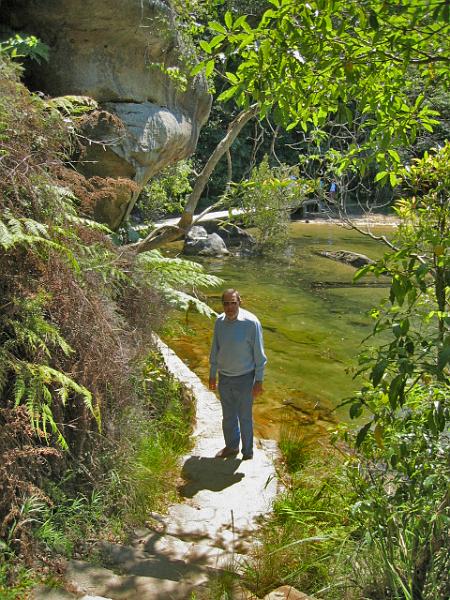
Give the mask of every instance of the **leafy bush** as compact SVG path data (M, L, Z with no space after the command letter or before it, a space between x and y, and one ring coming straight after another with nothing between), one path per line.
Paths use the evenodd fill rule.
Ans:
M390 299L373 311L375 336L382 332L386 341L361 356L361 372L365 372L368 382L351 402L350 415L358 418L364 413L372 418L359 430L354 441L358 453L350 464L349 473L360 496L353 509L354 518L359 522L366 541L366 570L373 574L373 585L378 591L377 598L444 600L450 592L446 554L449 545L450 495L448 486L450 445L450 228L450 208L448 194L450 179L450 143L417 161L405 171L405 185L411 189L410 196L398 202L397 211L402 220L397 237L397 247L375 265L363 268L356 277L369 272L391 276ZM373 568L375 556L382 569Z
M23 36L19 34L16 34L5 41L0 43L0 55L3 54L8 55L10 58L15 59L29 58L39 63L43 60L48 61L49 55L49 49L48 45L40 41L36 36L32 35Z
M111 505L120 506L126 516L134 521L141 522L153 511L166 509L170 500L176 498L176 473L178 472L180 456L187 452L191 445L191 435L193 419L193 405L190 397L184 389L173 377L168 374L160 356L155 352L151 352L144 361L142 373L141 408L131 407L124 413L122 426L127 435L123 437L120 455L116 457L115 474L115 481L109 492Z
M450 417L450 402L447 388L416 385L409 392L400 412L392 419L387 398L381 393L372 395L370 402L378 417L376 429L367 436L360 449L361 457L350 461L348 471L358 497L352 509L352 517L359 525L366 548L365 560L370 563L376 555L382 568L378 570L368 563L367 569L373 578L370 587L386 591L379 593L378 598L447 598L450 591L450 580L445 562L437 559L450 546L449 526L450 521L448 489L450 438L445 426ZM437 586L447 591L439 597L436 592ZM423 593L426 582L431 586L430 593Z
M261 253L274 252L286 245L288 237L288 225L291 212L296 210L304 198L305 188L297 179L298 174L295 168L284 165L270 168L267 155L260 164L254 168L248 181L237 184L229 198L230 205L239 207L243 212L241 218L246 226L256 228L257 251Z
M290 459L290 474L281 474L285 489L275 501L273 514L263 526L260 536L261 546L256 550L254 560L246 570L244 581L260 598L272 589L281 585L291 585L302 591L315 595L321 589L320 598L351 598L347 593L349 569L355 546L351 538L354 527L349 523L348 508L353 497L353 491L345 475L341 458L331 447L322 450L306 447L301 437L297 437L298 459L294 463ZM288 436L291 459L294 453L294 435ZM285 442L281 441L281 447L285 446Z
M170 215L178 214L182 213L185 198L191 190L190 178L192 174L192 163L188 160L178 162L174 165L168 167L151 179L142 191L137 202L135 212L146 222L152 222Z

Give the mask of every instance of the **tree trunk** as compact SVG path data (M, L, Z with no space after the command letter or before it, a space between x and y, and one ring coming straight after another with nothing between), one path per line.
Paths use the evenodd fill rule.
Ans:
M127 247L135 253L139 253L153 249L161 246L162 244L182 238L189 229L192 223L195 210L201 195L208 181L211 174L219 161L228 150L246 123L256 115L259 107L255 104L244 110L229 124L226 136L216 146L196 181L193 190L189 196L183 212L177 225L173 226L162 227L151 232L145 239Z

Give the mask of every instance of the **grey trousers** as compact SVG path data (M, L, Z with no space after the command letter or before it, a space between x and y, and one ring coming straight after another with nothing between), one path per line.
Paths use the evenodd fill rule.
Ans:
M219 382L218 387L222 408L222 426L225 444L229 448L238 449L242 439L242 455L252 455L253 451L253 418L252 414L253 398L254 371L251 372L240 376L232 377L223 375L219 373Z

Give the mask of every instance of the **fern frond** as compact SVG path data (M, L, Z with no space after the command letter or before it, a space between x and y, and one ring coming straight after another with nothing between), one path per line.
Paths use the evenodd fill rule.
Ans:
M7 224L0 219L0 246L7 250L14 245L14 237Z
M39 415L39 411L42 383L36 379L32 378L28 378L25 399L25 405L31 421L32 426L36 431L39 427L39 422L40 420ZM25 366L23 373L24 379L26 376L26 368Z
M76 382L64 373L46 365L38 364L30 365L35 373L39 375L42 381L51 382L58 384L76 393L83 397L86 406L93 414L92 394L88 389Z
M42 430L44 434L45 439L48 439L47 424L49 424L53 434L56 436L58 443L63 450L68 450L68 445L57 424L54 419L54 417L49 404L44 404L41 408L41 424Z
M50 108L55 109L62 113L72 117L78 116L87 112L91 112L97 108L98 108L98 103L93 99L87 96L71 95L59 96L45 101L45 105Z
M52 408L54 398L52 388L56 387L56 392L62 403L65 405L71 393L81 396L85 405L94 417L100 429L100 416L99 407L94 406L91 392L60 371L46 365L27 362L16 359L11 364L16 376L15 389L15 405L24 404L29 415L32 427L37 431L41 431L45 438L48 438L48 425L56 437L61 447L67 448L67 443L60 429L54 419Z
M140 254L136 260L135 273L161 292L172 306L180 310L185 310L192 308L209 317L217 315L208 305L200 300L192 293L188 293L187 289L194 292L196 288L216 286L221 284L222 280L215 276L205 273L203 266L196 262L178 258L170 258L164 257L159 250L152 250Z
M0 348L0 400L8 382L8 375L11 370L10 362L11 356L7 350L4 346Z
M204 302L193 296L181 291L169 288L165 288L164 294L168 302L176 309L185 311L193 308L198 312L210 318L217 316L217 313Z
M203 266L198 263L184 259L163 257L157 249L140 254L136 262L136 270L142 276L146 277L150 283L162 290L167 286L180 289L216 286L221 284L222 280L215 276L205 273Z
M37 253L41 253L41 249L50 249L65 256L74 271L80 271L79 266L73 253L69 247L65 245L50 239L51 231L46 225L32 219L18 219L6 211L4 221L0 220L0 245L6 252L19 245L34 249Z
M21 375L17 375L14 384L13 392L14 398L14 402L15 406L19 405L24 397L26 392L26 383L24 379Z
M92 230L100 232L109 235L112 233L108 226L104 224L97 222L87 218L81 217L75 214L66 214L66 219L69 223L86 227Z
M41 237L49 238L49 231L47 226L33 219L25 218L22 222L24 230L30 235L36 238Z
M39 349L49 358L51 354L50 344L62 350L65 355L69 355L73 350L60 333L57 327L47 321L44 315L44 308L48 297L45 293L41 293L33 298L17 299L14 302L20 318L10 319L5 319L4 323L12 330L16 347L22 346L28 350L33 352Z
M124 270L116 266L117 256L100 244L94 244L82 247L78 261L82 267L84 273L89 272L95 272L99 273L105 283L114 284L118 285L131 282L130 278Z

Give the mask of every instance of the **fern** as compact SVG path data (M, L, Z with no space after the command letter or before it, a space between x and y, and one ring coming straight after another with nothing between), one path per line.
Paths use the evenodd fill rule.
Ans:
M49 227L32 219L15 217L9 211L5 211L4 216L4 220L0 220L0 245L5 251L9 251L17 246L21 246L28 247L34 250L37 254L41 255L43 249L50 249L65 256L74 270L79 271L80 269L73 253L68 246L50 239L50 231Z
M210 318L217 316L217 313L204 302L193 296L182 291L169 288L166 288L165 292L165 296L170 305L177 309L186 311L192 308L198 312Z
M57 347L67 356L74 351L61 335L57 327L48 322L43 313L43 309L45 302L48 298L47 294L41 293L32 298L17 299L12 302L14 309L14 314L20 315L20 318L4 318L4 327L9 329L12 334L10 339L13 340L16 347L22 347L28 352L33 353L39 350L44 354L50 358L51 352L49 345Z
M51 408L56 393L63 405L66 405L68 398L74 394L80 396L83 400L85 405L94 417L99 428L101 427L100 415L98 409L94 407L92 395L90 391L63 373L47 365L32 363L16 359L10 363L16 377L14 389L16 406L25 403L33 428L38 431L48 440L48 426L56 437L59 445L64 449L68 448L67 443L59 426L56 422Z
M150 285L159 290L172 306L180 310L186 310L192 307L201 313L210 317L216 314L207 304L196 297L197 288L221 285L222 280L215 276L205 273L202 265L191 261L178 258L165 258L157 249L140 254L136 260L135 273L144 279ZM190 294L185 290L190 290Z
M85 246L79 250L82 250L78 259L79 263L84 273L95 272L99 274L105 284L114 285L121 285L127 283L131 283L130 277L117 264L118 260L117 255L111 252L106 248L100 244L94 244L89 246Z
M56 398L65 407L70 397L80 397L97 422L100 428L100 415L98 407L94 406L91 392L64 373L38 360L38 355L50 361L56 348L66 355L71 353L72 349L55 326L45 319L45 303L49 297L42 293L32 298L16 300L10 303L14 309L9 312L13 315L3 319L3 341L0 347L0 393L4 394L8 381L12 380L11 390L15 407L21 404L26 406L33 428L38 431L49 441L50 430L62 448L67 449L67 443L62 432L53 415L52 407ZM25 360L25 355L36 361Z
M68 95L52 98L45 101L45 105L49 108L58 110L58 111L71 117L75 117L94 110L98 108L98 103L93 99L87 96Z
M26 383L24 378L18 374L15 380L13 388L14 403L17 407L21 402L25 396L27 389Z

